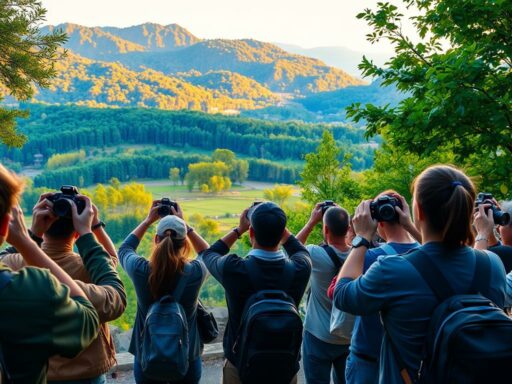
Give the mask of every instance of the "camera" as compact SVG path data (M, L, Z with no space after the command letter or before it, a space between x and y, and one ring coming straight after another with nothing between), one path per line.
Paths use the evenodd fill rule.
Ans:
M479 193L475 202L476 207L477 207L483 204L488 204L492 206L488 209L492 209L494 222L497 225L505 226L509 224L510 220L510 214L502 211L494 204L493 199L493 195L489 193ZM487 208L486 211L487 214Z
M160 217L164 217L172 214L171 206L172 207L177 211L178 210L178 206L176 202L171 200L168 198L162 198L159 204L158 213Z
M335 206L335 205L334 201L330 200L326 200L321 204L322 214L323 214L331 207Z
M246 214L247 219L250 219L250 217L258 205L262 204L264 202L260 201L255 201L257 202L253 202L253 203L249 209Z
M60 188L60 192L54 194L48 198L53 204L53 211L56 216L64 218L72 218L71 201L75 203L77 207L78 214L81 214L85 208L85 201L78 198L77 195L79 194L78 190L75 186L71 186L65 185Z
M397 222L399 218L395 208L396 207L402 208L402 204L400 200L393 196L388 195L384 195L375 200L370 203L370 207L371 217L379 222Z

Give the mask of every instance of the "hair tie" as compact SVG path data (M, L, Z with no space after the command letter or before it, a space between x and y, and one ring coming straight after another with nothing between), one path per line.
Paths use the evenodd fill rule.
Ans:
M458 186L463 186L462 182L458 181L454 181L451 183L452 189L454 189Z

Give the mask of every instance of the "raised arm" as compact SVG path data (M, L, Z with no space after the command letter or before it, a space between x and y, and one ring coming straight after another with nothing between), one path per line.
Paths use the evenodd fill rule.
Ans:
M296 237L301 243L305 245L309 236L317 224L322 221L323 214L322 213L322 203L317 203L313 209L310 218L303 228L299 232Z
M27 265L32 266L49 269L52 274L63 284L67 285L71 289L69 293L71 297L82 297L86 299L86 295L74 280L41 250L38 246L30 237L23 218L23 214L20 207L18 206L12 209L12 216L9 227L9 232L7 236L7 242L16 248L23 258ZM75 228L80 236L90 232L90 224L86 231L83 225L77 226L74 221ZM89 208L85 207L84 212Z
M101 244L105 250L110 256L115 266L117 266L118 262L118 257L116 249L110 237L106 231L103 222L100 220L98 208L93 204L92 207L93 207L94 215L92 223L92 231L97 240L99 244Z

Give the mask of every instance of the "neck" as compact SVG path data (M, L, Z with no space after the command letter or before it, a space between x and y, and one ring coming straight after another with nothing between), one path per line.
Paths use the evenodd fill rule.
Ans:
M348 251L350 247L347 245L345 237L339 238L332 238L328 237L326 241L328 245L332 246L339 250L343 252Z
M44 240L42 246L41 246L43 250L51 252L69 253L73 252L73 248L74 242L72 239L54 239L44 236L43 238Z
M386 231L386 242L401 243L412 243L416 241L411 237L409 233L401 229L396 229L398 230L394 230Z
M279 246L273 247L264 247L257 244L254 244L253 247L253 249L257 249L269 252L275 252L279 251Z

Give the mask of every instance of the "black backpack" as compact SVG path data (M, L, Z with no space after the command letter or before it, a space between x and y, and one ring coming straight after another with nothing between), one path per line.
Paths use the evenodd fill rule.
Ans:
M290 260L286 260L280 282L281 290L265 290L262 283L264 281L259 272L259 267L255 259L248 259L248 264L249 277L252 285L257 292L250 297L245 305L236 342L232 350L238 357L237 367L240 378L243 383L278 383L289 384L298 371L303 329L302 321L294 301L285 291L291 286L295 273L295 266Z
M0 384L7 384L12 383L12 380L6 366L1 344L0 342ZM12 274L8 271L0 271L0 291L11 282Z
M510 382L510 370L512 362L512 320L490 300L481 294L488 292L491 275L491 260L486 252L475 251L476 263L475 274L468 294L457 294L436 265L424 251L418 251L404 256L417 270L439 300L439 304L432 314L424 348L424 355L419 372L407 379L408 373L395 347L393 347L405 381L422 383L451 384L493 383Z

